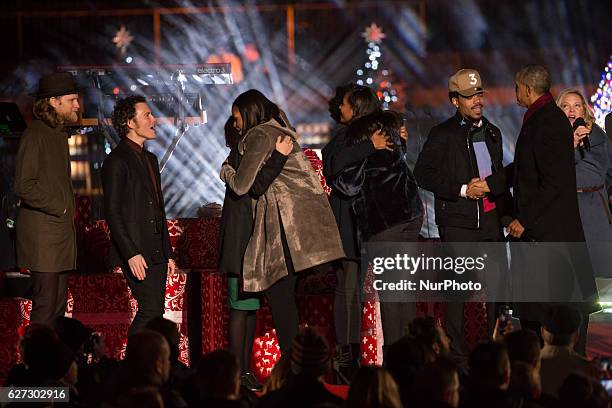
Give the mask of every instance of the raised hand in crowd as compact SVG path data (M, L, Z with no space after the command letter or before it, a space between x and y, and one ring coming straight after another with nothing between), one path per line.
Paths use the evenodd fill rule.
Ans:
M514 331L514 327L509 319L502 321L498 318L496 318L494 329L492 336L492 340L496 342L503 342L505 336Z

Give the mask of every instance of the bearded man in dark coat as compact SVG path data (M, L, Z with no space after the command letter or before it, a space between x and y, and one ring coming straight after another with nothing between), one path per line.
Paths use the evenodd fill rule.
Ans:
M21 139L16 162L15 191L20 200L16 225L16 246L18 267L30 269L33 292L31 322L53 325L57 317L65 313L67 301L67 272L76 268L76 249L75 230L73 221L75 202L72 184L68 142L68 135L64 129L64 124L77 121L79 108L77 89L71 73L55 73L41 78L33 110L36 118L24 133Z

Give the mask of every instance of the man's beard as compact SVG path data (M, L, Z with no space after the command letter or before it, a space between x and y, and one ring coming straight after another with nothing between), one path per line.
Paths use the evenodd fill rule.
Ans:
M78 114L76 113L70 112L68 113L63 113L59 114L59 117L63 124L64 123L70 123L74 122L78 120Z

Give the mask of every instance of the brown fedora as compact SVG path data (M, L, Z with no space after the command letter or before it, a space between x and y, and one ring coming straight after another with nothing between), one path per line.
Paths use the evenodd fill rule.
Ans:
M54 73L44 76L40 79L38 91L30 95L38 99L78 93L78 88L71 73L65 72L57 72L59 73Z

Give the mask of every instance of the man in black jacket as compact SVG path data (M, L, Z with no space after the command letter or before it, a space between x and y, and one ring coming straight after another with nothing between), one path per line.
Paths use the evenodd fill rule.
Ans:
M167 273L174 273L176 266L171 257L171 248L167 226L157 158L151 153L144 149L144 141L155 139L155 119L143 96L131 96L118 101L113 112L113 124L122 140L103 162L102 177L104 192L105 215L110 230L111 242L109 257L112 266L121 266L125 277L132 292L138 303L138 311L130 327L129 335L143 328L150 319L163 316Z
M503 169L503 147L501 131L483 116L484 100L484 91L479 73L472 69L461 69L449 78L449 100L457 109L456 114L444 122L432 128L415 165L414 174L420 187L433 192L435 197L435 217L442 242L494 242L503 240L502 223L510 220L505 216L511 200L510 193L501 177L492 177L493 173ZM454 340L451 350L454 356L465 357L469 353L464 339L462 303L448 303L446 311L447 331ZM489 309L490 328L495 313Z

